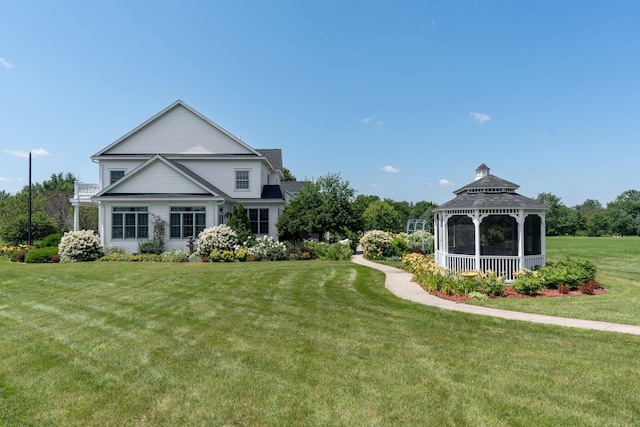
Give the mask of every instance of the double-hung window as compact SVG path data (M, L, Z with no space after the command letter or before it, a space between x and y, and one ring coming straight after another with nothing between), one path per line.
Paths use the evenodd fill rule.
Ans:
M112 212L112 239L146 239L149 235L149 228L148 211L147 207L113 207Z
M197 237L199 233L205 229L206 221L206 211L205 207L170 207L170 238L186 239L190 236Z
M249 218L251 225L251 229L254 234L269 234L269 209L246 209L247 214Z
M249 174L249 170L237 170L235 171L236 177L236 190L248 190L250 189Z

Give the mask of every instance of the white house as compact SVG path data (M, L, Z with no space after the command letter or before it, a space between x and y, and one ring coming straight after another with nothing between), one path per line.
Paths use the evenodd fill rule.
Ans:
M155 218L166 221L164 249L185 249L190 236L196 237L201 230L227 222L233 205L240 203L246 209L255 235L277 237L276 222L291 194L283 189L282 154L280 149L254 149L184 103L179 100L91 157L99 166L99 184L76 183L75 196L70 200L74 208L74 230L79 228L78 206L96 204L99 210L99 233L105 248L118 247L130 252L137 252L138 242L151 239Z

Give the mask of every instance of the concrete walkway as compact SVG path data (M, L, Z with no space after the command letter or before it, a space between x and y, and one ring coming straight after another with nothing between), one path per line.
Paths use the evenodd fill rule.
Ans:
M417 284L411 281L412 275L406 271L366 260L361 254L357 254L352 257L352 262L382 271L386 274L385 287L398 297L415 302L448 310L513 320L517 320L561 326L596 330L640 335L640 326L620 324L598 321L592 321L518 312L465 304L441 299L430 294L424 290Z

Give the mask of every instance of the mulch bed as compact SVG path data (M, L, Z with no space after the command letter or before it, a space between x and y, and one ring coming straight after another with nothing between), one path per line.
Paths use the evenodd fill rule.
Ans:
M509 286L506 286L504 290L504 296L490 298L543 298L564 297L568 297L591 296L588 294L582 293L581 291L575 290L565 294L560 292L556 289L548 289L537 292L536 295L531 296L518 293ZM470 300L469 296L463 295L448 295L440 291L433 291L435 292L430 292L430 294L442 299L458 302ZM593 291L593 295L598 295L606 293L608 289L600 288Z

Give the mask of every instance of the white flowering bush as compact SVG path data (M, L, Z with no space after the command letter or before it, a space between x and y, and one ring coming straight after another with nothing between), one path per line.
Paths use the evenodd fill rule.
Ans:
M271 236L264 236L264 237L256 239L255 244L247 249L247 255L248 259L257 260L285 260L287 257L286 245L284 243L276 241Z
M387 232L379 230L373 230L365 233L360 240L360 245L362 246L364 253L364 257L368 259L381 259L388 255L390 251L393 238L391 234Z
M222 224L217 226L203 230L198 236L198 245L197 250L193 253L194 257L200 258L209 257L211 252L215 249L221 252L226 251L233 251L238 243L236 232L227 225Z
M81 231L67 232L61 239L58 249L61 263L66 263L84 261L93 261L103 256L104 252L104 248L100 243L99 237L90 230L83 230Z

